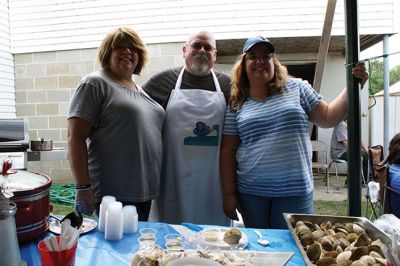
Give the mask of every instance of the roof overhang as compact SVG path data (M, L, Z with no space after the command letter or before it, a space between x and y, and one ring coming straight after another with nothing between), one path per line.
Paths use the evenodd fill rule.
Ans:
M276 53L280 54L291 53L319 53L320 36L310 37L295 37L273 38L269 38L276 48ZM241 53L243 45L246 39L231 39L229 40L217 40L218 56L235 56ZM360 50L362 51L378 43L383 40L384 34L376 34L372 35L362 35L360 38ZM330 40L329 51L331 53L340 53L345 54L345 36L332 36Z

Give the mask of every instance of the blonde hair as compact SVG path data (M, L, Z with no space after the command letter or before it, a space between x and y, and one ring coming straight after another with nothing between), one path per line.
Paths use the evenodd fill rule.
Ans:
M112 49L118 46L118 44L125 40L127 40L134 48L138 50L139 58L138 63L132 74L139 75L144 67L148 61L148 53L146 45L136 32L132 29L127 27L120 27L108 33L101 43L98 49L97 56L97 60L100 65L104 69L108 69L110 65L110 61L111 53Z
M229 103L230 108L234 110L238 110L248 97L250 88L249 82L246 71L245 53L238 56L232 71L231 93ZM270 95L281 90L287 83L288 79L288 75L287 68L280 63L277 58L273 57L274 71L274 78L269 83L266 88L266 89Z

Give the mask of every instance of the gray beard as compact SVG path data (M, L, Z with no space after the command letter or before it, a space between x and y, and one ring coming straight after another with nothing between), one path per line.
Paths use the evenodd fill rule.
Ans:
M190 67L190 69L191 73L195 75L202 76L207 75L209 72L209 68L208 64L209 60L207 56L203 54L198 54L192 58L192 63Z
M209 70L209 68L207 64L192 64L190 68L190 72L194 75L203 76L208 74Z

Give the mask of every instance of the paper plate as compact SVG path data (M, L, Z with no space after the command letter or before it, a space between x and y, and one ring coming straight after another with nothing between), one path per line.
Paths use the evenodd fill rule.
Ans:
M231 245L223 241L223 238L226 231L230 230L230 228L216 228L212 227L214 228L208 228L201 231L197 233L196 237L199 245L205 248L229 250L235 249L240 250L245 249L248 243L248 236L243 232L241 232L242 236L238 244ZM207 232L212 230L216 230L217 231L217 235L215 240L207 240L205 236Z
M80 229L80 234L84 234L89 232L96 228L97 224L97 223L95 220L87 218L84 218L83 221L82 225ZM51 219L49 227L49 231L55 234L60 234L61 232L61 226L60 221L59 221L55 219Z

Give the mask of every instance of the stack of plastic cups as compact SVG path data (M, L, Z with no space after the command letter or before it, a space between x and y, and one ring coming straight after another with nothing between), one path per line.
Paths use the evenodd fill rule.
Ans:
M98 227L99 231L104 232L105 230L106 215L106 211L111 202L116 202L116 198L113 196L104 196L100 205L99 214L99 220Z
M122 203L117 201L115 202L111 202L108 207L106 211L105 226L105 239L108 240L117 240L122 239L123 235L124 219L122 208Z
M127 205L123 207L124 225L123 232L126 233L134 233L137 231L138 227L138 216L137 211L135 206L131 205Z

